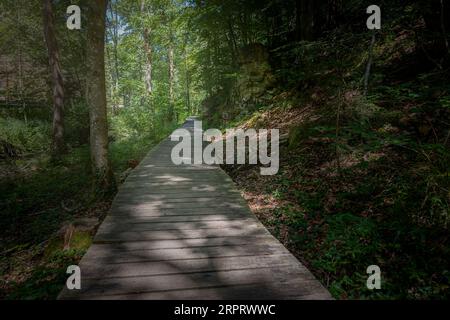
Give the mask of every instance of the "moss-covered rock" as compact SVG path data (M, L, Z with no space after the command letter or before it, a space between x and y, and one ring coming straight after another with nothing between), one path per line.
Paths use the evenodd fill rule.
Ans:
M250 102L254 99L263 96L275 83L275 79L269 61L269 54L266 48L262 44L254 43L246 46L240 50L238 60L240 68L237 78L236 87L236 93L243 102Z

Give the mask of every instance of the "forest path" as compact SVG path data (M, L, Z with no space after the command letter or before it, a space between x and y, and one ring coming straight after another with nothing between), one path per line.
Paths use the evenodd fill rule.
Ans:
M108 215L100 226L91 246L79 264L81 271L81 290L63 289L58 298L63 299L331 299L330 294L298 260L276 239L266 229L251 212L230 178L218 166L198 165L173 165L170 156L172 147L178 143L167 138L151 151L121 186ZM193 120L189 119L183 126L193 132Z

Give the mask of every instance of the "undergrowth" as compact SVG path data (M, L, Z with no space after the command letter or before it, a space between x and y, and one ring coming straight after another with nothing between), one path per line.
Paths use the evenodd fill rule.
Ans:
M67 266L78 262L89 246L92 234L81 235L79 239L72 239L70 249L64 249L59 230L66 224L79 218L93 217L101 221L107 212L113 195L99 195L93 191L88 145L73 146L57 163L52 162L46 151L49 145L49 139L40 123L32 122L24 123L19 120L5 120L1 125L1 132L7 132L6 141L17 147L27 151L27 155L1 162L0 205L0 299L55 299L65 283ZM164 135L169 128L160 131L158 136L142 136L117 139L110 143L110 158L117 180L121 180L121 174L142 159L145 155Z
M255 173L257 168L250 166L224 166L245 194L250 206L263 223L291 250L338 299L448 299L450 295L450 238L449 233L450 211L450 152L449 148L450 120L448 77L449 70L438 70L428 63L417 53L416 63L429 67L417 69L417 74L411 77L410 55L414 50L410 36L399 39L389 31L378 35L368 97L362 94L362 76L367 58L367 41L361 36L337 32L322 41L285 48L275 53L278 58L298 63L276 72L284 85L279 87L265 105L249 115L238 115L229 120L230 124L247 128L278 128L290 137L280 145L280 172L275 177L262 177ZM382 273L382 290L368 290L366 268L371 265L379 265ZM210 126L224 124L211 117ZM296 118L302 111L306 116Z

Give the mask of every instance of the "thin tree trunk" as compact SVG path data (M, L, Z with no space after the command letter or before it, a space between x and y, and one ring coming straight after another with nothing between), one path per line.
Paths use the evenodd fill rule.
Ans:
M450 55L450 49L445 26L445 15L444 4L443 0L440 0L440 4L441 8L440 17L441 28L442 30L444 42L446 49L448 55Z
M6 101L8 104L9 100L10 89L9 86L10 86L9 81L9 71L10 70L6 69Z
M250 43L249 38L246 21L247 21L247 16L245 11L241 14L239 15L239 19L241 30L243 43L244 45L248 45Z
M22 112L24 116L24 120L26 124L27 122L26 111L26 104L24 94L23 68L22 41L21 39L18 39L17 44L17 60L18 80L18 84L19 100L21 104L22 108ZM20 3L18 2L17 12L16 19L17 26L19 26L19 30L22 22L21 9Z
M21 42L19 39L18 54L17 56L18 60L18 81L19 101L21 102L22 110L24 117L25 124L27 121L25 107L26 109L26 106L24 94L24 90L23 71L23 62L22 47Z
M209 32L208 32L206 53L207 55L207 60L206 75L204 75L207 80L206 87L208 94L210 98L213 94L213 84L212 86L213 81L212 77L213 73L212 69L212 63L211 42L211 36Z
M53 156L58 157L65 151L64 136L64 118L63 114L64 94L64 85L60 63L59 52L55 34L53 13L51 0L43 0L43 4L44 10L43 14L44 20L44 33L48 54L49 65L51 73L53 94L53 135L52 148Z
M112 59L108 52L108 60L110 61L111 78L112 84L111 83L112 110L114 115L119 107L119 79L120 77L118 63L118 21L117 10L113 6L112 1L109 1L109 8L111 15L111 21L108 21L111 26L111 38L113 47L112 52Z
M169 110L169 120L173 122L174 116L174 77L175 73L174 58L173 37L172 30L170 30L170 36L168 52L169 72L169 105L170 103Z
M373 51L375 43L376 38L375 37L375 31L373 31L372 36L371 43L369 49L369 58L366 67L366 69L364 77L364 95L367 96L368 92L368 86L370 75L371 68L373 61Z
M190 115L192 114L190 98L190 75L188 67L187 58L188 57L187 50L188 35L186 32L186 35L184 47L184 60L185 68L186 88L186 101L187 109Z
M236 38L232 23L231 18L226 22L228 22L228 26L230 37L230 49L232 57L232 62L234 66L236 65L237 61L237 53L238 49Z
M146 92L150 95L151 95L153 91L152 80L152 49L150 44L149 43L150 36L150 32L147 28L143 30L144 36L144 49L146 57L145 72L145 82Z
M295 4L295 26L294 35L295 41L299 41L302 40L302 10L300 1L296 1Z
M297 6L297 13L300 9L300 21L296 21L300 23L299 27L300 29L301 40L310 41L314 40L315 32L315 17L316 19L315 0L301 0L299 9ZM298 1L297 4L298 6Z
M169 48L168 56L169 60L169 97L171 112L171 116L173 116L174 98L174 50L172 44L171 44Z
M86 51L87 69L87 95L86 99L89 107L90 127L90 145L92 166L95 179L95 185L103 191L108 191L115 187L114 180L108 157L108 132L107 117L106 94L104 57L105 21L107 1L105 0L88 1L87 32L87 47Z
M152 53L151 38L151 34L152 30L146 26L144 21L143 30L143 34L144 50L146 61L144 68L144 79L146 91L149 96L151 95L153 90L152 83ZM146 11L145 0L141 0L141 13L143 17L147 17Z
M119 93L119 83L120 75L119 71L118 52L118 38L119 40L118 31L118 22L119 24L117 9L113 10L112 1L110 1L111 5L111 9L114 14L114 26L113 31L114 35L113 44L114 51L113 49L114 56L115 76L115 85L116 95L120 94Z
M115 100L115 79L113 68L113 64L111 56L111 51L108 46L105 46L106 54L106 65L108 66L110 78L110 84L109 88L112 114L116 114L116 110L117 108Z

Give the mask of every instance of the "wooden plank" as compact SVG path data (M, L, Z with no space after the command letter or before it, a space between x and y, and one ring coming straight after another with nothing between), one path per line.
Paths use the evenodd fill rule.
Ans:
M116 197L131 197L148 199L169 198L213 198L217 199L219 197L231 197L239 199L241 195L239 191L231 189L220 190L213 192L208 191L204 190L198 190L192 191L185 188L176 188L167 189L162 191L158 189L151 190L147 187L145 188L139 188L125 189L121 189Z
M211 172L215 172L217 174L221 174L219 166L195 165L176 165L169 162L162 166L156 166L151 162L142 162L140 166L133 170L133 174L140 173L162 173L166 174L170 171L170 174L184 173L191 174L211 174Z
M99 228L91 246L80 262L82 274L82 289L73 291L62 289L59 299L292 299L330 299L329 293L299 261L277 240L267 230L251 212L232 181L218 166L192 165L175 166L170 159L171 149L176 143L166 139L149 152L144 160L133 170L119 190L108 215ZM185 127L193 126L190 121Z
M248 214L244 213L232 213L218 214L210 213L212 214L198 215L200 214L184 215L158 216L146 216L108 215L105 219L103 223L113 223L130 224L134 224L154 222L158 223L167 222L192 222L215 221L221 221L225 219L232 220L249 218Z
M110 216L131 217L150 217L173 216L205 215L224 214L239 214L237 213L250 214L247 208L244 207L232 208L221 207L217 208L206 207L194 208L158 208L150 207L142 206L144 207L126 206L113 206L110 211Z
M132 199L132 198L128 201L121 199L112 202L115 210L115 211L122 210L170 210L191 211L195 212L197 208L201 207L204 211L209 210L212 214L216 210L221 210L221 211L237 209L246 209L245 203L241 201L232 201L235 200L231 198L225 199L227 202L218 202L217 199L201 199L193 198L173 199L174 201L171 201L172 199L156 200L146 200Z
M123 249L120 245L116 245L114 250L111 249L111 245L99 244L95 244L92 249L85 255L85 259L93 261L101 261L107 264L132 263L156 261L169 261L201 259L208 259L221 257L258 256L282 254L290 254L280 243L262 243L260 244L250 244L239 246L223 245L195 247L171 248L150 249L146 248L131 250ZM83 262L89 264L89 262Z
M137 185L128 184L119 188L120 194L125 193L140 192L144 194L167 195L180 193L181 192L187 194L210 193L214 194L215 196L219 196L225 194L229 192L233 193L241 194L239 191L232 187L225 186L203 185L194 184L188 185L172 184L174 185L164 184L161 185L157 184L146 184L142 183Z
M191 230L210 229L233 228L244 228L260 226L261 228L260 222L255 218L249 217L245 219L236 219L232 220L228 219L218 220L194 221L169 222L157 221L126 223L124 222L120 223L114 222L103 222L98 232L108 232L131 231L131 232L138 231L174 230Z
M86 263L79 265L83 273L83 279L100 279L130 277L142 277L162 275L168 275L185 274L203 272L212 272L232 270L254 269L274 267L280 268L292 265L292 261L293 257L289 254L279 254L275 255L251 256L213 257L207 259L181 259L169 261L145 261L137 263L130 262L99 265L94 263ZM313 279L312 276L308 273L306 268L304 268L305 278Z
M212 169L207 170L203 169L194 170L190 169L186 169L181 166L178 166L168 169L147 168L139 167L132 171L129 177L152 176L160 176L163 178L168 178L181 175L182 176L209 178L219 178L223 179L227 181L231 181L231 178L227 176L224 176L219 167Z
M142 194L157 195L166 195L168 196L172 194L182 193L187 194L194 194L203 193L206 195L213 195L218 197L229 192L234 195L241 195L241 192L232 187L224 185L223 186L209 185L189 184L191 185L173 184L174 185L166 184L159 185L155 184L146 184L142 183L137 185L135 184L128 184L119 188L119 194L126 193L136 193L141 192Z
M185 193L181 192L178 197L176 193L160 194L151 194L121 193L116 196L115 200L116 202L143 203L149 202L150 203L156 202L173 203L180 203L193 202L197 203L208 202L216 202L218 197L221 199L228 201L237 201L241 202L241 198L239 194L228 193L224 193L216 195L206 196L201 193Z
M330 299L330 296L323 294L319 287L316 291L313 285L318 281L312 279L306 289L302 289L302 295L299 294L299 290L292 287L284 287L278 288L275 284L269 289L261 290L261 286L257 284L243 284L231 286L222 286L205 288L187 289L182 290L145 292L113 295L92 295L83 298L87 300L179 300L270 300L317 300ZM68 299L75 299L80 298L75 295L61 298Z
M161 230L151 231L120 231L116 232L112 230L103 233L100 228L95 238L95 241L128 241L151 240L185 239L198 238L230 237L237 236L252 236L265 234L269 231L259 226L250 226L246 228L220 228L204 229L194 230L196 229L181 230L177 229L160 231Z
M195 202L186 201L174 203L167 203L163 201L153 201L145 203L140 202L132 203L127 202L113 201L114 211L127 210L145 210L172 209L177 209L181 210L188 209L197 209L200 202ZM225 208L232 209L245 208L244 204L232 202L219 202L216 198L216 201L208 201L210 202L203 201L202 208L205 209L210 209L210 212L220 208L225 209Z
M210 272L205 272L137 277L130 277L99 279L86 279L81 289L76 295L82 294L87 296L137 294L167 291L174 291L190 289L196 290L206 288L229 286L249 285L258 286L260 290L266 290L272 293L277 293L278 297L283 298L286 291L300 295L299 293L310 294L318 288L317 280L310 281L310 275L306 276L300 269L293 267L276 268L255 268ZM290 290L289 287L297 286L296 290ZM69 291L67 295L69 297L73 292Z
M123 241L125 242L108 242L94 241L94 245L88 250L102 250L101 248L106 248L104 250L114 252L123 250L127 251L144 250L192 248L218 246L242 246L251 245L257 243L261 245L269 243L273 243L273 237L269 234L262 234L262 235L251 237L240 236L234 237L197 238L187 239L151 240Z

